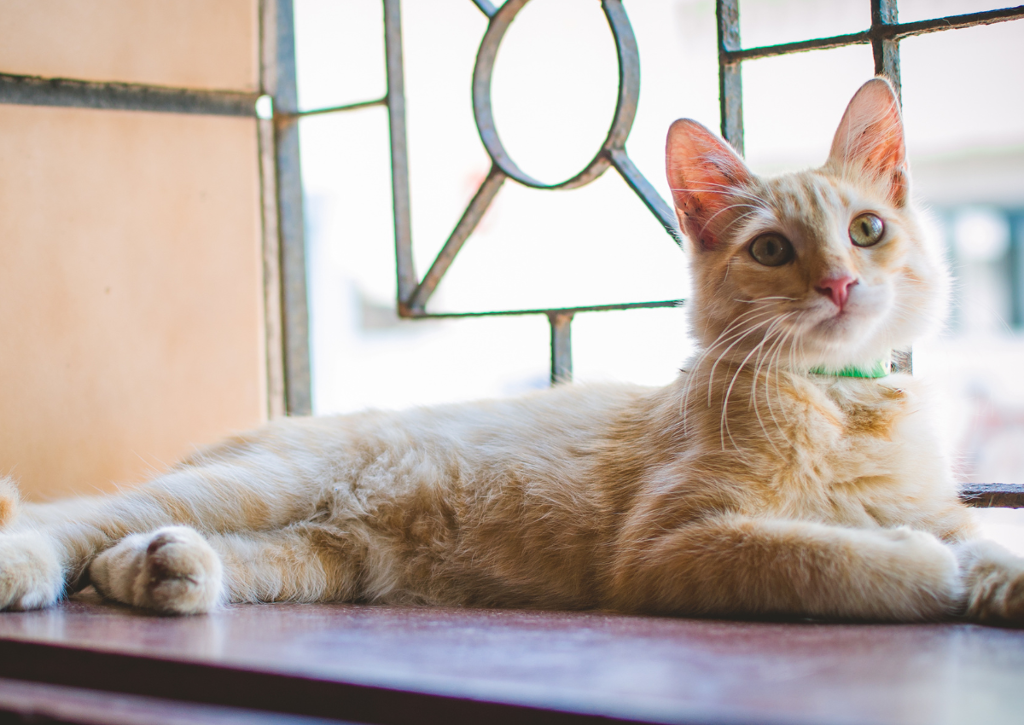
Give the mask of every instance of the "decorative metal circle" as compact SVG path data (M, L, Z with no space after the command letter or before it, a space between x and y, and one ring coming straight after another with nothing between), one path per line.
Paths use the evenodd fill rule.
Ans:
M473 78L473 103L475 120L482 141L494 164L506 175L527 186L542 189L570 189L584 186L599 177L611 165L611 151L623 148L635 118L639 93L639 58L636 40L621 0L603 0L602 7L616 43L619 72L618 100L612 122L607 135L599 151L584 169L566 181L553 184L545 184L524 173L508 154L497 133L493 115L491 99L492 75L498 48L513 19L529 0L507 0L492 17L478 53Z

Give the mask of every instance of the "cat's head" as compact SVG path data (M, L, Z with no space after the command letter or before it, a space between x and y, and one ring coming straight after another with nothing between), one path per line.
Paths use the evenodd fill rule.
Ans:
M690 240L693 283L691 318L693 330L711 357L737 361L755 358L806 369L822 366L832 369L869 364L907 346L943 319L948 283L940 249L926 237L909 199L909 176L899 104L889 83L877 77L861 87L849 104L837 130L827 162L819 169L767 178L754 175L730 146L693 120L677 120L670 129L667 146L667 173L681 227Z

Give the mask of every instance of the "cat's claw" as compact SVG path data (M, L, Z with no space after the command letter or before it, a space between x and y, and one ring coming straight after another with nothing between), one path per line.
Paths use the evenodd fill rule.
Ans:
M223 595L223 568L219 557L199 533L187 527L166 527L153 532L128 536L93 560L89 568L89 578L100 593L114 600L166 614L196 614L208 612L218 607Z
M25 610L42 608L53 605L62 597L64 590L64 577L58 557L51 543L43 536L34 532L0 536L0 610Z

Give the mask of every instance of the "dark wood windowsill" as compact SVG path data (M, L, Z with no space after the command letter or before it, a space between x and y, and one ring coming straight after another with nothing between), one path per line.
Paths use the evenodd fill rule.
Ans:
M921 625L877 625L798 622L740 622L624 616L595 612L574 613L323 605L233 606L210 616L162 619L104 603L89 595L47 611L0 614L0 679L0 715L30 712L57 722L171 723L259 722L276 714L372 723L573 723L596 722L709 723L987 723L1018 723L1024 709L1024 632L956 623Z

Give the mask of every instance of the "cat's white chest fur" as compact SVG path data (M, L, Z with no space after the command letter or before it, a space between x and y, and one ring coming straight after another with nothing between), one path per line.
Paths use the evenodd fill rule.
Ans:
M894 526L909 522L929 529L941 537L949 537L958 526L951 526L941 514L944 509L957 506L957 496L946 446L935 426L936 418L927 385L906 375L893 375L879 379L843 378L826 379L814 375L798 393L808 396L802 424L806 442L818 455L800 462L790 473L795 477L817 478L823 498L813 504L816 514L835 524L859 526Z

